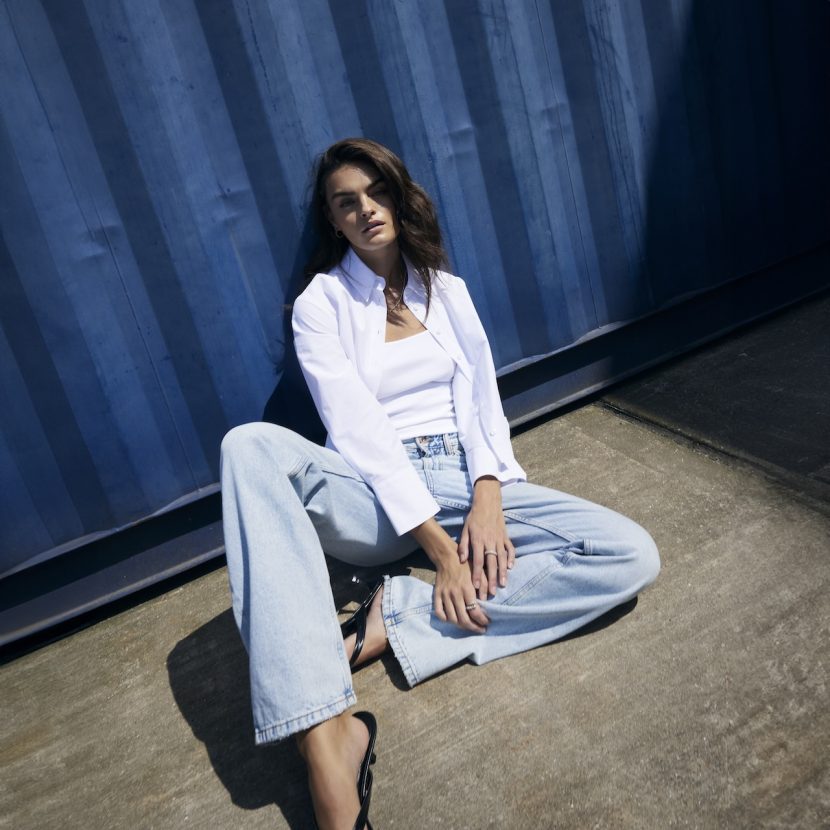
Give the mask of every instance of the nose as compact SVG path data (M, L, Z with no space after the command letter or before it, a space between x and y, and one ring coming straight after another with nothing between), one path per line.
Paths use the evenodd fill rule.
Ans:
M375 208L370 198L365 198L362 203L361 208L361 216L366 217L370 216L375 212Z

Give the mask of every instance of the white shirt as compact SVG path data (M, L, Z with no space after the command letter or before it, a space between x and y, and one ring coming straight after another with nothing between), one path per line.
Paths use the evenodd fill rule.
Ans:
M457 365L427 329L398 340L386 342L383 347L381 376L376 396L401 439L422 436L458 432L452 393L452 381Z
M410 462L397 433L376 397L382 369L381 355L385 340L387 307L383 291L385 280L372 272L351 249L331 274L317 274L294 304L292 320L297 356L316 406L328 434L326 445L338 451L344 459L371 487L399 536L435 515L440 508ZM409 276L403 300L458 366L451 381L458 428L472 482L484 475L493 475L504 484L527 479L514 457L499 395L493 361L486 335L463 280L445 272L435 271L429 314L427 318L425 289L408 262Z

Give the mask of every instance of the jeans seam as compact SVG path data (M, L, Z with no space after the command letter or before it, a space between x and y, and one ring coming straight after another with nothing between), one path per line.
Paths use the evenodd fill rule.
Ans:
M256 743L260 744L282 739L289 736L295 732L314 725L320 721L308 722L323 712L328 716L319 720L326 720L333 716L329 712L342 706L341 712L356 703L356 696L353 690L349 690L346 694L331 702L315 708L294 717L262 727L256 728L255 733Z
M569 543L573 543L579 541L577 537L561 529L551 525L528 518L512 510L505 510L504 516L515 520L538 528L558 536Z
M324 462L318 462L320 469L329 474L338 476L342 478L348 478L352 480L363 482L365 480L356 473L350 473L332 469ZM297 464L292 467L286 475L289 479L293 478L309 463L309 459L301 456Z
M433 497L440 506L458 509L461 510L468 510L471 506L469 502L463 502L457 501L443 497L437 496L433 493Z
M414 616L418 616L431 613L433 605L425 603L405 610L393 613L390 618L396 625Z
M419 683L419 678L414 666L413 662L407 651L399 634L397 628L397 623L393 620L389 620L388 635L390 645L404 673L405 677L411 688Z
M526 583L517 591L501 604L504 605L513 605L520 600L534 587L543 579L549 576L555 571L564 566L565 563L571 554L567 554L565 559L556 559Z
M386 576L382 604L386 610L384 614L384 621L390 646L398 661L410 686L415 686L420 681L412 661L400 636L398 630L397 612L392 611L391 577Z

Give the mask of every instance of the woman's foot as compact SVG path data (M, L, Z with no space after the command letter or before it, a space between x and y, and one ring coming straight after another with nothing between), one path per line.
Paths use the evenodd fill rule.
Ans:
M344 713L313 727L297 736L298 751L307 763L308 779L316 820L320 830L353 830L355 821L360 811L360 803L357 791L357 781L361 765L369 743L369 730L364 722L348 713Z
M385 587L381 586L374 598L367 614L365 638L363 648L354 667L355 668L379 656L386 650L388 643L382 612L382 598ZM344 643L347 659L351 659L355 646L357 635L352 634L345 638Z

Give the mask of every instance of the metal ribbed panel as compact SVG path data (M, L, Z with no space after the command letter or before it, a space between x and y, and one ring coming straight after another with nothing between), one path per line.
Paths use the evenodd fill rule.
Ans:
M502 368L562 349L611 324L629 320L807 249L827 240L827 4L681 1L370 2L182 0L6 0L0 6L0 270L0 465L0 574L209 490L218 479L218 442L231 425L260 418L283 368L284 303L290 299L309 243L304 211L310 162L330 142L345 135L368 134L398 150L438 203L456 272L467 278Z

